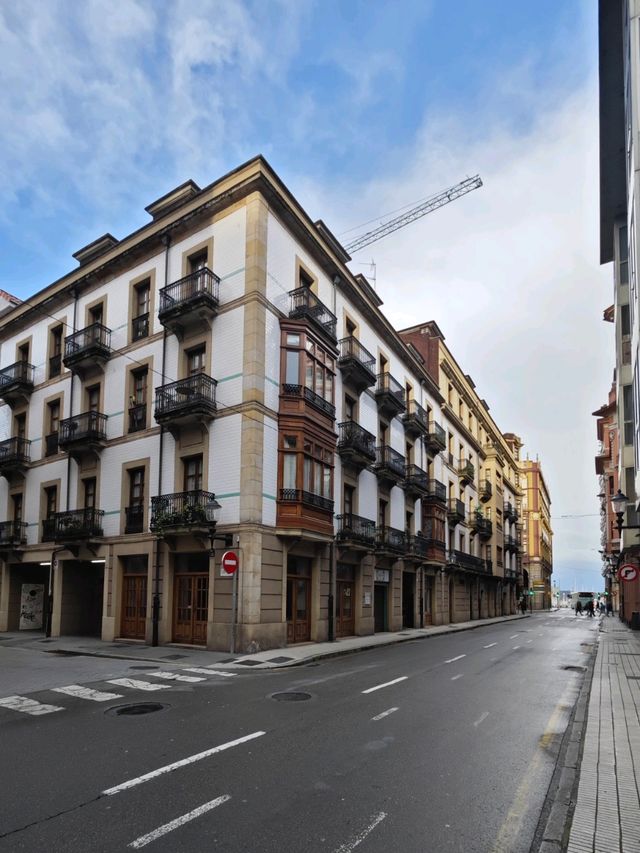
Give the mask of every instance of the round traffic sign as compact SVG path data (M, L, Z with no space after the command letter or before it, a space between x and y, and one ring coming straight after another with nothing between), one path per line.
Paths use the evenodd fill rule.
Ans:
M635 581L638 576L638 569L636 566L629 564L625 564L620 567L618 573L619 579L623 581Z
M232 551L227 551L222 556L221 563L221 567L224 572L229 575L233 575L237 571L239 564L238 555Z

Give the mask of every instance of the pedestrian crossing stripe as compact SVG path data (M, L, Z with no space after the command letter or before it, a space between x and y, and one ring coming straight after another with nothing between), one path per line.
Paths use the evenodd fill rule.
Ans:
M62 707L38 702L32 699L17 695L0 699L0 707L4 707L8 709L28 714L34 716L38 716L65 710Z
M235 677L236 674L231 672L227 672L200 667L186 667L185 670L187 672L200 674L207 675L216 675L224 677Z
M162 678L168 680L195 683L204 681L206 679L195 676L181 675L180 673L164 671L156 672L149 673L150 676Z
M166 689L171 689L171 685L165 684L157 684L135 679L127 678L120 678L107 681L108 684L112 684L116 686L125 687L145 691L154 691Z
M63 687L53 688L52 691L92 701L103 702L115 699L123 698L122 694L100 691L79 685L76 684Z

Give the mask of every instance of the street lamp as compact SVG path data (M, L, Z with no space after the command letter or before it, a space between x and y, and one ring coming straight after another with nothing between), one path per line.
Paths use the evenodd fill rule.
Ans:
M616 495L611 498L611 506L613 511L616 516L616 524L619 536L623 529L640 529L640 525L623 525L623 518L626 507L629 501L626 495L618 488Z
M214 544L215 540L220 540L224 542L225 547L231 547L233 539L231 534L216 535L217 524L219 520L222 507L214 497L210 497L205 505L205 513L206 519L209 525L208 535L210 542L210 552L211 556L215 556L215 549Z

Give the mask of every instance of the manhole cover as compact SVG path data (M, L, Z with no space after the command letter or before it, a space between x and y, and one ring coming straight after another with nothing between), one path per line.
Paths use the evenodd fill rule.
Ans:
M303 692L282 692L273 694L271 698L277 701L286 701L290 702L305 701L311 699L311 694Z
M157 665L130 665L129 669L136 670L151 670L159 668Z
M118 706L108 709L106 713L119 716L124 715L126 716L141 715L152 713L162 710L167 707L161 703L149 702L147 703L140 703Z
M579 672L583 672L586 671L586 667L578 665L568 665L562 667L563 670Z

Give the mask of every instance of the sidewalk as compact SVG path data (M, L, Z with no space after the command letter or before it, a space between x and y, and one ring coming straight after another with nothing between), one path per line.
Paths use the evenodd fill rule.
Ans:
M640 849L640 636L615 618L601 618L597 654L589 698L584 749L580 766L577 798L567 849L568 853L638 853Z
M0 634L0 648L14 647L25 648L61 655L82 655L144 661L156 661L178 666L215 666L224 670L275 669L305 664L315 660L343 655L366 649L478 628L496 623L528 618L522 615L506 616L417 629L407 629L397 632L387 632L366 636L342 638L333 642L306 643L280 649L273 649L248 655L240 654L232 656L228 653L172 644L154 647L135 642L121 641L108 642L85 637L44 638L41 634L29 636L22 632Z

